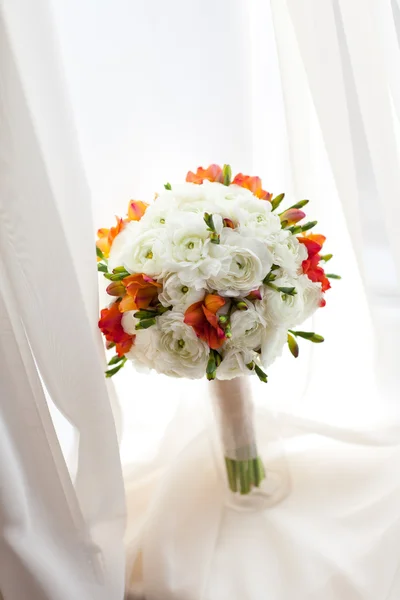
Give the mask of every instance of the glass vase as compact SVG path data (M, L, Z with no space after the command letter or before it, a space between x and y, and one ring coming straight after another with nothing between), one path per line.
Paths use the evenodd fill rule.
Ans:
M256 416L255 408L246 376L226 381L215 380L210 383L214 417L213 438L214 453L219 470L226 481L226 504L235 510L256 511L271 507L282 501L290 492L290 479L288 466L279 435L279 426L273 414L269 412Z

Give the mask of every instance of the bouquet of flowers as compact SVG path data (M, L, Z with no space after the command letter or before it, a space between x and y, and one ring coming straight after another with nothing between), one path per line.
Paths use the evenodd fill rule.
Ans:
M274 197L263 189L260 178L239 174L232 178L230 166L212 165L187 174L186 183L175 185L167 184L151 203L134 200L129 202L127 218L118 218L115 227L99 230L97 245L98 268L109 281L107 292L112 299L111 304L102 310L99 326L107 341L107 348L115 348L116 353L109 362L106 377L114 376L129 359L138 370L151 369L169 376L196 379L206 376L210 380L229 380L243 375L256 376L263 382L267 382L266 370L282 352L286 342L293 356L298 357L298 337L318 344L324 340L319 334L295 329L325 303L324 295L331 282L321 265L332 257L320 254L326 237L310 233L317 222L304 222L307 200L302 200L283 210L279 210L285 194ZM258 459L239 452L242 458L226 456L231 490L239 488L242 493L258 485L265 475Z

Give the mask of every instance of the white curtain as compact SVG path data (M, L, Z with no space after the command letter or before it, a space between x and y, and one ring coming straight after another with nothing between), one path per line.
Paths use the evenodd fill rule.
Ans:
M329 265L344 278L335 284L312 326L327 339L318 349L302 345L298 362L286 355L270 369L268 389L256 381L253 390L259 409L259 439L267 439L272 425L284 438L293 491L285 502L263 515L242 516L225 510L207 433L208 385L139 375L127 368L115 380L122 418L121 454L129 519L125 534L128 591L137 598L143 589L147 600L277 599L288 600L397 600L400 592L400 511L398 373L400 238L396 208L400 190L398 148L400 99L398 30L400 5L384 0L232 0L193 2L163 2L51 0L49 16L45 1L2 0L4 33L1 37L1 146L0 251L2 275L1 316L3 442L6 459L1 577L5 600L17 598L29 589L30 598L123 598L124 503L117 440L96 337L96 283L92 248L95 226L107 226L132 197L146 200L167 181L181 181L189 169L212 162L229 162L235 170L260 175L270 192L286 191L290 199L310 198L310 218L315 215L335 257ZM54 433L36 367L52 400L79 434L78 458L67 421L51 409L58 436ZM73 122L76 126L82 158L78 154ZM271 408L281 413L272 422ZM67 92L74 112L69 116Z

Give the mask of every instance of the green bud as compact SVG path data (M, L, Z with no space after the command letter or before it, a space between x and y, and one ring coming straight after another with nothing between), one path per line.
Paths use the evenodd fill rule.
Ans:
M300 337L314 343L320 343L324 342L324 338L320 335L313 332L309 332L299 331L289 330L290 333L297 337Z
M272 199L271 203L272 205L272 211L273 211L280 205L283 200L286 194L282 193Z
M301 227L301 231L303 232L307 231L311 229L316 225L317 225L317 221L311 221L313 222L309 222L302 226Z
M220 354L216 351L215 352L215 357L216 367L218 368L220 365L222 361L222 358Z
M255 365L254 361L250 361L252 362L246 364L246 367L250 370L254 370L255 366Z
M146 329L156 324L156 318L149 318L147 319L142 319L135 327L136 330Z
M114 268L112 272L115 274L116 273L127 273L126 269L124 268L126 267L120 266L115 268Z
M220 235L214 232L212 234L211 232L210 239L211 243L218 244L220 244Z
M159 315L163 314L168 311L172 309L172 306L165 307L161 304L156 307L157 308L157 312Z
M130 275L131 274L126 271L125 271L121 273L116 273L108 274L104 273L104 277L112 281L120 281Z
M216 363L214 352L213 350L210 350L210 353L206 369L207 377L207 379L209 375L214 375L211 379L214 379L217 366Z
M222 171L223 175L223 183L225 186L229 186L231 182L232 178L232 173L230 165L225 164L223 167Z
M248 309L248 308L247 304L243 301L240 301L236 303L237 310L238 309L242 311L247 311Z
M293 336L289 333L288 332L287 340L288 346L291 353L295 358L297 358L299 354L299 347L297 342Z
M268 378L266 373L257 365L255 364L254 368L257 375L262 382L266 383L268 382Z
M320 256L321 260L325 261L323 262L328 262L333 256L333 254L325 254L327 255L322 255Z
M172 188L170 183L166 183L165 185L164 183L164 188L167 190L171 190Z
M219 322L222 324L226 323L229 319L227 315L220 315L219 318Z

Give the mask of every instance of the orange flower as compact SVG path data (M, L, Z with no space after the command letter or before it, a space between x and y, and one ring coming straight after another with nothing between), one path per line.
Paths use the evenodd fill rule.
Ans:
M272 199L272 194L262 189L262 183L260 177L253 177L239 173L235 177L232 183L244 188L248 189L256 196L261 199L271 201Z
M207 342L210 348L216 350L220 348L224 342L226 337L224 331L220 326L216 312L225 304L225 300L220 296L212 294L208 294L203 301L197 302L191 305L185 312L184 322L192 327L199 338Z
M158 290L163 286L145 274L135 274L129 276L122 280L122 282L126 289L126 295L122 300L119 308L121 312L132 310L145 309L157 303L158 299Z
M103 228L98 230L97 234L99 239L96 242L96 246L100 249L103 254L105 258L108 258L112 244L115 238L122 230L124 226L124 222L122 218L116 217L117 222L116 226L112 227L108 229Z
M323 235L315 234L311 234L306 237L298 237L299 242L306 246L308 253L308 258L302 262L303 273L307 275L310 280L314 282L320 282L323 293L331 287L329 280L326 276L323 268L319 266L321 258L319 254L326 239ZM325 306L325 300L323 299L320 306Z
M208 180L212 182L223 182L223 172L220 166L213 164L206 169L204 169L201 167L198 168L196 173L189 171L186 177L186 181L197 184L202 184L204 180Z
M122 315L119 307L119 303L115 302L108 308L101 310L101 315L98 326L108 342L114 343L116 346L116 351L119 356L122 356L130 350L134 342L135 336L130 335L125 332L122 326Z
M128 207L128 221L139 221L142 217L146 211L149 205L147 203L140 201L130 200Z

